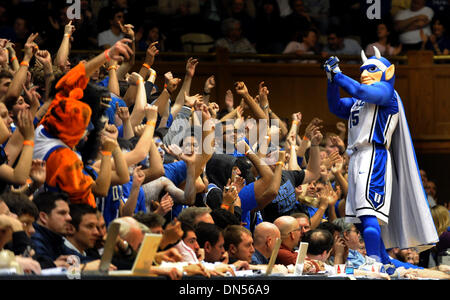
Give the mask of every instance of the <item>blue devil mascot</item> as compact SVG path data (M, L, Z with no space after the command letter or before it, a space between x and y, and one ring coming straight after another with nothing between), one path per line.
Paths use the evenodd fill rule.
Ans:
M325 62L324 67L328 79L327 96L330 111L339 117L348 120L348 145L347 152L350 157L348 173L348 193L346 202L345 217L347 222L355 223L363 236L366 245L367 255L374 257L391 269L405 265L387 255L386 249L397 247L402 248L418 247L420 252L432 246L438 239L418 170L418 166L402 102L394 87L396 66L380 55L379 50L374 46L375 55L368 59L362 50L362 61L360 83L342 73L338 64L340 60L336 57L331 57ZM346 91L351 97L340 98L340 88Z

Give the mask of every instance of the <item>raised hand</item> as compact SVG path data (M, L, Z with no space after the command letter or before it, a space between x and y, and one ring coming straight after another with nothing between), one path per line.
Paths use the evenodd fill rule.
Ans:
M159 43L157 42L153 42L147 49L146 53L146 57L145 60L150 66L153 65L154 61L156 55L159 54L159 51L156 46Z
M233 94L231 90L227 90L226 92L225 99L225 104L226 108L230 111L233 109L234 105L234 99Z
M130 118L130 114L127 106L120 106L119 108L119 104L120 103L116 102L116 113L117 111L118 117L123 121L121 122L125 122Z
M217 114L218 113L220 109L217 103L213 102L209 102L208 104L208 108L210 113L213 118L216 118Z
M156 122L158 114L158 107L154 105L147 104L144 109L145 115L146 115L147 121L152 121Z
M141 75L139 73L135 72L134 72L129 76L128 76L127 80L130 85L138 85L139 83L143 83L143 79Z
M319 145L323 138L323 136L319 129L317 128L312 132L311 143L313 145Z
M48 68L52 66L51 56L48 50L39 50L35 55L35 57L43 66Z
M65 36L69 37L70 41L73 41L72 33L73 35L73 33L76 29L74 25L72 25L72 21L71 19L67 25L65 25L64 32L64 36Z
M332 56L325 62L324 66L323 66L326 72L327 78L329 82L332 82L334 77L336 74L341 72L341 71L338 64L339 63L339 59L337 57L333 56Z
M117 140L118 135L118 131L117 127L113 124L110 124L106 123L104 128L101 133L101 134L114 140Z
M176 219L178 218L174 218L173 222L168 223L165 229L164 230L162 239L168 244L173 244L179 241L182 237L184 233L181 227L181 222Z
M34 140L34 130L35 130L33 122L33 118L29 109L26 110L20 110L18 114L18 122L17 126L20 132L26 141L27 140Z
M39 34L38 33L34 33L29 36L24 46L24 50L25 56L26 58L31 59L39 49L38 45L33 41L38 37Z
M33 162L32 163L30 173L30 178L36 183L40 185L44 184L46 179L46 165L45 161L44 161L36 159L31 161Z
M211 90L215 87L216 83L215 82L215 78L213 74L212 76L211 76L207 79L205 83L204 88L205 93L210 93Z
M119 41L118 41L108 50L106 50L110 58L119 62L123 62L124 60L128 60L133 53L132 49L125 43L129 43L133 42L129 39L124 38Z
M101 138L102 150L112 152L118 145L117 140L111 137L106 135L102 135Z
M187 62L186 67L186 75L190 77L194 77L196 67L198 64L198 60L191 57L190 57Z
M133 40L134 40L135 36L134 29L133 31L134 27L132 24L127 24L123 25L119 20L119 25L122 32L129 38Z
M133 180L132 184L135 186L140 187L144 181L145 177L145 173L141 170L142 166L137 166L133 171Z
M228 179L227 185L224 188L223 194L223 198L222 203L229 206L233 205L236 200L238 196L238 193L236 187L231 184L231 179Z
M202 95L198 94L197 94L193 96L188 96L187 92L185 91L185 99L184 103L185 105L190 107L194 107L194 104L198 101L202 101L203 97Z
M236 92L240 95L243 96L248 94L248 90L244 82L240 81L241 82L236 82L235 84L235 88Z
M166 72L168 73L164 74L165 80L165 86L170 94L171 94L176 90L178 86L181 81L181 79L177 78L173 78L173 76L171 72Z
M262 81L261 83L260 81L259 88L259 96L262 97L267 97L268 94L269 96L269 91L267 87L265 86L264 85L264 81Z
M313 119L307 126L305 130L305 136L310 140L311 140L313 131L317 130L323 127L321 125L323 121L318 118L313 118Z

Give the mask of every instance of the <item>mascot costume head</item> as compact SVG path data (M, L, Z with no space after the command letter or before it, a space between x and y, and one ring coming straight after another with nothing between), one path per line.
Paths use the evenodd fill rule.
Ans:
M361 83L370 85L375 82L385 81L389 83L394 87L395 77L395 65L390 63L386 58L382 57L379 50L374 46L374 53L376 54L368 59L365 54L363 49L361 52L361 56L363 64L360 68L361 72Z

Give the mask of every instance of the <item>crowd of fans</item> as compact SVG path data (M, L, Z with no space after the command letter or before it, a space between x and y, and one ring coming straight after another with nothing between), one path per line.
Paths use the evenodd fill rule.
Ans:
M351 0L323 0L319 1L305 0L161 0L157 1L111 0L91 1L83 0L73 22L76 29L74 33L73 49L96 49L110 46L123 37L119 23L133 25L136 33L136 49L144 52L152 42L159 41L158 49L162 51L185 51L183 36L193 33L207 35L197 39L199 43L211 44L204 49L212 51L222 47L233 53L313 54L326 56L336 54L358 55L363 48L369 53L373 53L372 45L376 45L383 56L390 56L404 54L409 50L431 50L437 55L448 54L450 47L448 16L450 12L448 1L432 0L403 0L381 1L377 7L367 1ZM35 41L40 47L53 51L57 51L58 43L54 37L61 34L69 20L67 15L77 12L63 1L23 1L17 0L0 3L0 36L9 40L21 48L31 32L39 32L41 36Z
M199 95L190 89L199 60L188 58L184 79L174 78L170 70L157 70L165 79L164 87L155 86L154 61L160 52L157 40L147 44L137 38L139 26L121 22L123 16L115 16L118 22L111 22L110 33L100 33L93 47L104 38L106 50L96 56L74 61L70 54L75 44L90 41L90 32L75 21L64 20L65 12L57 15L61 33L54 32L51 39L40 33L23 32L23 57L18 58L15 45L19 40L0 39L0 144L1 155L0 176L0 249L10 250L18 270L37 274L56 267L71 268L71 256L78 256L83 271L98 269L109 223L120 223L120 231L110 268L122 270L131 269L145 233L163 234L151 273L176 279L184 275L223 276L241 270L264 270L278 238L282 241L274 272L287 274L293 272L300 240L309 243L304 273L336 274L333 265L341 265L351 261L356 275L389 278L364 251L363 239L353 224L344 222L347 189L346 124L336 123L336 132L323 132L321 119L294 112L287 123L271 110L268 87L261 81L256 97L250 94L245 82L238 82L226 92L223 108L210 95L215 86L214 74L207 78ZM435 247L419 255L416 249L390 249L391 256L408 264L409 268L398 270L396 275L404 277L450 278L448 266L439 262L449 247L449 212L448 199L437 198L436 186L422 169L421 175L440 240ZM145 60L137 72L129 73L135 62L135 53L139 46L146 50ZM89 1L82 1L83 16L91 15ZM161 6L168 15L178 10L169 5ZM107 36L119 32L120 39L116 42ZM59 41L54 52L49 44ZM304 133L299 130L303 122L307 125ZM306 37L307 45L313 45L311 37ZM127 1L115 1L122 5Z

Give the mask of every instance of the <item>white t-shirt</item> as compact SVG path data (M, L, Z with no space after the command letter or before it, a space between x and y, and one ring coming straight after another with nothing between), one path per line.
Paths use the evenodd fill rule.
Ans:
M121 32L118 36L116 35L109 29L98 34L98 46L100 47L104 45L108 45L112 46L113 45L118 41L124 38L126 36L122 33Z
M420 15L425 15L431 20L434 15L434 11L430 8L425 6L419 10L414 12L409 9L399 11L395 17L395 21L401 21ZM413 44L420 43L422 40L420 34L420 28L415 30L409 31L404 32L399 35L400 42L403 44ZM431 35L431 29L429 25L428 25L423 28L423 32L427 35Z

